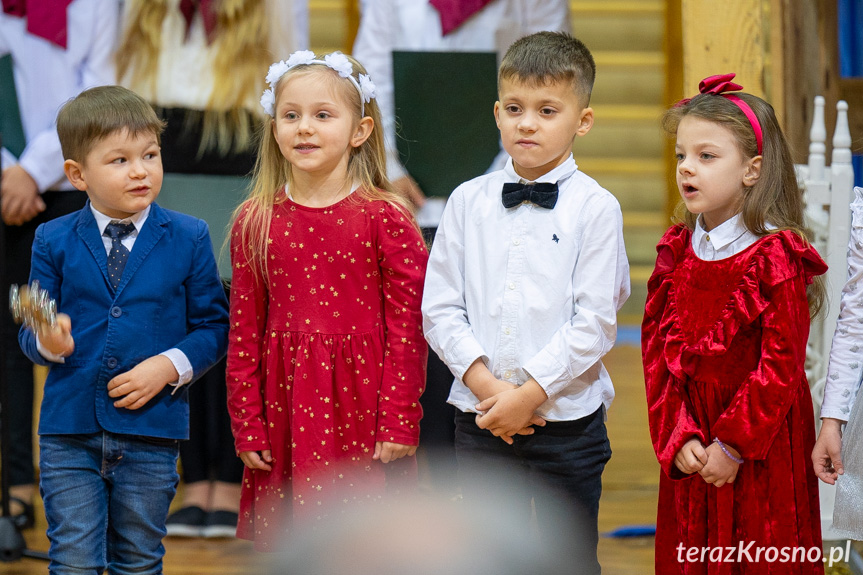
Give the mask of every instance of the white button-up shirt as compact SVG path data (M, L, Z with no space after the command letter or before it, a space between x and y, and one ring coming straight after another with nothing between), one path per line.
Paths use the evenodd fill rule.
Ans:
M728 258L747 248L756 242L760 238L746 229L742 221L742 215L738 214L724 222L709 232L705 231L699 217L692 235L692 247L695 254L702 260L713 261Z
M40 192L51 189L73 190L63 171L64 161L56 128L56 117L61 105L88 87L115 83L113 59L119 25L119 3L115 0L75 0L67 8L68 41L65 49L26 31L27 18L18 18L0 12L0 55L11 54L17 96L26 146L19 159L6 149L2 148L2 168L6 169L18 163L36 182Z
M863 188L857 187L855 191L855 198L851 205L852 223L847 257L848 271L848 279L842 291L839 316L834 334L827 372L827 377L820 416L847 421L860 388L863 375Z
M448 401L463 411L474 411L478 400L462 382L463 373L480 357L496 377L519 385L533 377L550 397L537 412L550 421L574 420L592 413L602 405L609 407L615 391L600 358L612 348L616 337L616 314L630 294L629 269L624 246L620 206L614 196L578 169L571 155L568 160L537 181L559 183L559 199L552 211L529 203L508 209L501 204L502 184L520 181L510 159L503 170L484 175L459 186L448 200L430 255L423 297L424 330L428 342L456 375Z

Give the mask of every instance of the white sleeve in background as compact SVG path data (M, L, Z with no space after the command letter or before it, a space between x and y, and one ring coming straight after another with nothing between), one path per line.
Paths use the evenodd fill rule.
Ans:
M266 5L270 22L270 46L273 61L286 60L294 51L309 49L309 15L308 2L304 0L267 0Z
M376 88L376 99L381 111L387 155L387 172L389 179L395 181L407 174L399 159L397 149L392 58L392 52L399 49L398 39L402 34L400 20L398 16L398 4L389 0L376 0L364 6L358 32L353 48L353 57L365 67Z
M852 223L847 257L848 271L848 279L842 291L839 316L833 338L827 373L827 377L821 411L820 418L834 418L844 421L848 419L863 376L863 188L857 187L855 191L855 199L851 205Z
M11 46L16 68L16 84L24 127L28 142L18 161L36 182L41 193L65 180L62 151L56 129L56 115L61 105L86 88L116 83L113 61L119 24L119 3L115 0L77 0L68 7L69 42L66 50L29 35L21 38L22 46Z

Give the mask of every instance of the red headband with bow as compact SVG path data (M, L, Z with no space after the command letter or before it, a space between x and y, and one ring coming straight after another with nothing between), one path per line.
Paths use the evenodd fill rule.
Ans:
M731 81L735 76L734 72L727 74L710 76L704 79L699 83L699 90L700 94L711 94L721 96L732 102L742 111L749 121L755 134L758 154L762 154L763 133L757 117L754 112L748 104L736 95L727 93L742 90L742 86ZM675 107L685 106L690 103L691 98L685 98L676 103Z

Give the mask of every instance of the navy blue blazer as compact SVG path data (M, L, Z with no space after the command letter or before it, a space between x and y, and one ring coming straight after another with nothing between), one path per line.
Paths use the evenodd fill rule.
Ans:
M135 242L115 294L108 279L106 250L89 203L81 210L40 225L36 231L32 254L31 280L37 280L58 303L58 310L70 316L76 349L63 363L50 363L37 352L35 335L27 328L19 331L19 342L25 354L36 364L51 365L45 385L39 428L39 434L77 434L107 431L115 433L179 439L188 438L188 391L185 387L172 396L173 387L167 386L138 411L114 407L106 386L110 380L148 358L175 347L188 357L196 379L226 354L228 327L228 306L214 256L207 224L199 219L153 205Z

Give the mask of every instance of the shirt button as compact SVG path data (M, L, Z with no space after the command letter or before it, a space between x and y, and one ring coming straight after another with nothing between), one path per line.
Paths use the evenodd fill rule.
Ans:
M708 233L705 237L708 242L710 241L710 237Z
M515 288L515 283L511 282L510 282L508 286L510 290L514 290Z
M504 377L508 379L509 378L513 375L512 374L510 371L506 371L504 374Z
M515 246L516 244L516 246L520 244L520 239L514 239L514 241L513 242Z
M116 367L118 363L117 359L112 357L108 359L106 363L108 368L112 369Z
M510 335L511 331L510 328L505 328L504 332L506 335Z
M112 307L110 312L113 317L115 318L119 318L122 314L122 310L119 306L115 306L113 307Z

